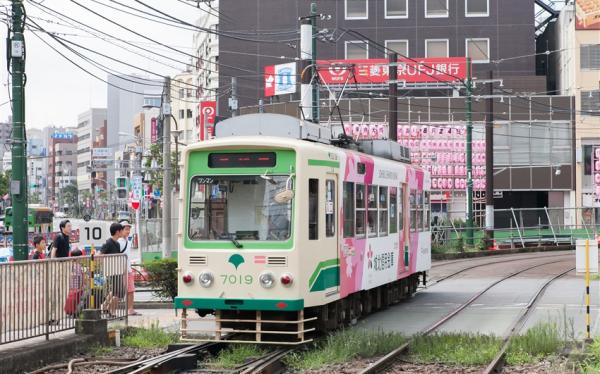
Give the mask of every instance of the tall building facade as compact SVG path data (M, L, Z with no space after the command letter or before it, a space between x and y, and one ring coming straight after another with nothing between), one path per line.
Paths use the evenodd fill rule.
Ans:
M11 117L7 122L0 122L0 160L3 160L5 153L10 153L11 148L10 147L11 138L12 134L12 128Z
M101 131L102 127L106 127L107 117L107 112L106 108L92 108L78 115L77 124L77 182L78 190L80 194L86 191L93 194L92 187L93 182L91 176L92 169L91 168L92 151L96 137Z
M578 216L578 223L582 220L588 224L600 222L600 184L593 178L599 173L595 168L595 160L600 159L593 154L595 149L600 149L600 22L590 27L582 17L586 12L576 10L579 3L583 2L577 1L563 8L556 22L549 24L538 45L539 52L552 51L547 55L540 55L540 61L546 67L548 74L548 90L555 90L561 94L574 96L575 102L575 110L574 114L576 126L575 136L576 146L576 192L573 198L573 205L584 208L583 213ZM600 6L600 1L595 2Z
M361 59L386 57L384 46L410 58L467 56L473 59L473 77L487 78L489 71L505 79L505 86L519 92L544 91L545 79L535 76L535 22L534 1L508 0L342 0L318 2L318 13L326 15L324 20L318 19L317 59ZM299 55L299 18L310 15L310 0L281 1L276 0L246 1L220 0L219 11L229 17L219 22L219 31L236 37L220 37L218 58L221 65L219 72L219 87L230 87L232 75L238 78L238 97L240 106L255 105L264 97L264 82L261 75L265 66L294 61ZM229 115L226 96L219 100L220 115ZM449 96L452 92L450 88L442 86L429 96L439 95L441 90ZM291 96L268 98L275 101L280 100L299 99L299 92ZM415 90L410 95L423 95L423 90ZM259 44L251 40L264 41ZM349 31L357 31L364 36Z
M77 141L76 128L64 128L66 129L54 131L50 136L48 152L48 184L50 187L50 192L49 203L56 209L68 209L69 207L64 205L63 196L64 188L77 183Z
M171 85L172 89L171 95L172 113L176 120L172 122L172 131L175 131L179 142L187 144L194 142L198 140L198 131L195 111L197 111L196 87L194 85L194 75L191 68L187 71L179 74L174 77Z
M43 131L39 129L27 129L27 168L29 191L29 203L41 203L46 200L47 188L47 181L46 174L44 174L44 164L46 163L47 151L44 145Z

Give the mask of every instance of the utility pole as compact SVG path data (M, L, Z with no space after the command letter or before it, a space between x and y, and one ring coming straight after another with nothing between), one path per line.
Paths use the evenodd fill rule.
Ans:
M314 1L311 5L310 15L305 17L300 18L301 23L300 30L300 55L301 63L300 65L302 74L301 77L301 101L302 117L314 123L319 123L319 93L316 78L317 73L316 66L316 19L318 15L316 12L316 4ZM306 73L310 70L310 74Z
M229 100L229 107L231 112L231 116L233 117L237 116L238 103L237 94L237 78L235 77L231 77L231 84L232 88L231 97ZM208 116L204 115L205 119Z
M493 181L493 141L494 104L493 99L493 71L489 70L489 77L490 81L489 86L489 97L486 101L486 118L485 133L486 151L485 155L486 159L486 239L486 246L489 247L491 245L494 238L494 199L493 194L494 190Z
M28 220L27 177L25 123L25 92L24 88L25 52L25 42L23 32L25 20L23 0L12 0L12 35L9 35L10 41L10 59L12 86L12 107L13 117L12 140L12 179L10 183L10 190L12 202L13 226L13 255L15 260L27 260L28 254Z
M473 237L473 226L474 222L473 217L473 191L472 168L472 132L473 128L472 119L472 88L471 65L471 59L467 58L466 101L467 110L466 111L466 157L467 179L467 204L466 208L467 212L466 233L466 244L470 246L474 244Z
M165 76L165 98L161 109L163 117L163 186L162 197L163 201L162 230L162 258L171 258L171 201L172 197L171 174L171 149L170 145L171 139L171 127L170 123L171 109L171 87L170 76Z
M396 52L391 52L388 54L389 62L389 75L390 79L389 84L388 115L389 121L389 134L388 136L391 141L397 142L397 96L398 92L397 83L397 60L398 56Z

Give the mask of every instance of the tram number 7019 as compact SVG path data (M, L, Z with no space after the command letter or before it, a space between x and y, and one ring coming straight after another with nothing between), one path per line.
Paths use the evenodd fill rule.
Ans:
M253 276L251 275L245 275L225 274L221 274L220 276L222 279L222 284L225 285L244 285L242 284L248 285L252 284L253 280Z

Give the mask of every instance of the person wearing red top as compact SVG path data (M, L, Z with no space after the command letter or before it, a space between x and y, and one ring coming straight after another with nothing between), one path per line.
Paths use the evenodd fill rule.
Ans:
M33 260L39 260L47 258L45 252L46 248L46 240L41 236L35 236L33 240L34 249L32 253L31 258Z

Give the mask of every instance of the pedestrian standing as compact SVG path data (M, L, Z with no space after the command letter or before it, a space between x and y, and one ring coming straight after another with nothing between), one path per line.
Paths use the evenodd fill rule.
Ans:
M130 224L128 220L123 220L119 222L123 226L122 236L119 240L120 248L122 253L127 255L127 266L128 270L127 283L127 297L128 315L134 316L140 314L134 310L135 277L132 267L131 262L132 253L131 249L133 244L129 241L129 237L131 230L132 225Z
M102 305L102 309L106 311L111 317L115 317L116 309L121 298L125 297L124 287L125 285L123 277L119 270L114 263L108 262L111 261L107 259L103 261L104 263L104 271L109 283L109 292L106 299ZM123 226L118 223L112 223L109 229L111 236L102 246L101 251L102 255L119 254L122 252L118 241L122 236Z
M46 240L41 236L35 236L33 240L34 249L33 250L31 255L31 259L34 260L39 260L47 258L45 252L46 248Z
M72 226L69 220L64 220L60 222L59 227L60 232L54 240L52 246L51 254L51 258L61 258L68 257L70 253L71 249L70 242L70 235L72 230Z

